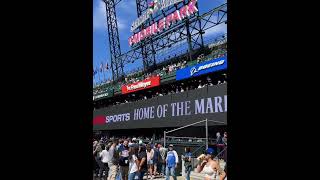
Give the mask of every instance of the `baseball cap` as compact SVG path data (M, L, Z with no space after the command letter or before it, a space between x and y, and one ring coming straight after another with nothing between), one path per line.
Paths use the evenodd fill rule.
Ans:
M205 154L211 154L211 156L214 152L214 149L212 148L208 148L205 152Z
M170 144L169 147L173 147L173 144Z

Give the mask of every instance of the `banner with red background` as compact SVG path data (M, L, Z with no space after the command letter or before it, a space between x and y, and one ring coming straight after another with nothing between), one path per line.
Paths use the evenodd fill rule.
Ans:
M125 94L137 91L154 87L160 85L160 76L155 76L151 77L142 81L137 82L132 84L127 85L123 85L122 88L122 94Z

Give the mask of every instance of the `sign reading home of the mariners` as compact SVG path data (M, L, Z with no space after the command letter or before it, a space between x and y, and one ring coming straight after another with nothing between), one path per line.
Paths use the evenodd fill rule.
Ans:
M221 122L226 125L227 113L227 84L222 84L217 86L211 86L203 88L165 96L144 100L133 103L122 104L101 109L94 111L94 116L93 121L94 129L120 129L141 128L164 127L174 127L181 126L205 119L213 120Z

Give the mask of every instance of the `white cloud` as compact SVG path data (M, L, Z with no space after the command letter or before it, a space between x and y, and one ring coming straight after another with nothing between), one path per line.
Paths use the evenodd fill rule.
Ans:
M128 15L130 15L137 16L136 1L134 0L122 0L117 6L116 8L118 9L118 7L120 11Z
M227 33L227 24L223 23L221 24L220 24L211 28L206 30L204 35L202 36L206 37L215 36L215 35Z
M118 29L121 30L125 29L125 27L126 29L128 25L127 24L126 20L123 19L119 17L118 16L117 21Z
M105 3L103 1L99 1L97 7L96 7L92 10L94 11L93 14L93 28L94 32L96 30L105 30L107 29L106 16L106 12Z

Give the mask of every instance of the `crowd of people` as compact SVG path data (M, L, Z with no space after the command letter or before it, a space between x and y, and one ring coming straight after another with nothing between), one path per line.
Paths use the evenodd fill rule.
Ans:
M99 141L95 140L93 142L93 155L94 159L93 164L93 171L95 179L112 180L118 179L123 180L132 180L137 179L142 180L145 175L147 179L153 179L157 177L164 177L169 180L171 175L176 180L176 168L178 167L179 157L172 144L167 147L163 147L161 143L154 143L150 142L145 144L142 140L135 138L128 138L122 139L114 138L106 139L106 137L102 137ZM195 170L206 174L206 179L214 179L211 177L215 177L215 180L224 180L226 176L226 164L223 170L220 166L219 162L222 158L226 163L227 159L226 155L227 137L227 133L224 132L223 138L218 131L216 140L217 152L216 154L213 148L208 148L205 154L200 155L198 158L198 164ZM182 156L185 168L185 179L190 180L190 174L194 167L191 161L193 157L190 147L186 147L185 152Z
M219 74L210 74L206 76L197 78L189 79L188 79L184 81L178 81L174 83L167 84L159 87L158 86L156 90L151 90L138 92L127 94L117 98L113 98L113 100L105 101L103 101L100 105L96 104L94 108L101 108L110 106L114 105L130 103L153 98L162 96L175 94L185 92L191 90L204 88L210 86L216 86L218 85L227 83L227 76L226 72L222 72Z
M152 72L146 73L144 74L142 69L140 68L136 69L133 71L127 74L123 81L121 81L117 82L118 86L116 86L120 89L121 85L134 83L142 80L152 76L161 76L161 77L165 75L171 74L180 69L187 67L189 64L187 56L182 56L184 57L178 58L177 57L178 61L172 62L171 63L160 66L155 70ZM214 47L209 51L210 52L205 54L203 53L197 56L195 62L198 63L217 58L224 56L227 54L226 44L223 44L218 47ZM94 95L105 92L111 89L112 89L116 88L112 85L113 81L111 79L107 79L109 80L106 80L102 83L94 86L94 91L93 93Z

